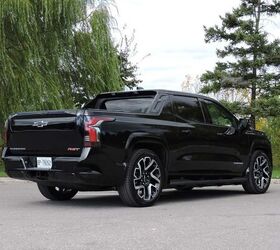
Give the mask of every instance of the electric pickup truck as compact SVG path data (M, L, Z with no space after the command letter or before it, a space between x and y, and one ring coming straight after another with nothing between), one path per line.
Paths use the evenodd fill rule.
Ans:
M182 192L196 187L230 185L242 185L246 192L257 194L265 193L269 187L272 173L272 158L271 145L264 133L252 129L248 120L238 119L217 101L205 96L165 90L141 90L135 91L106 93L98 95L79 110L73 110L26 112L17 113L10 116L5 125L5 144L2 154L6 173L12 178L27 180L37 183L39 190L47 199L59 201L72 199L79 191L94 191L117 190L122 201L128 206L150 206L157 201L163 189L174 188Z

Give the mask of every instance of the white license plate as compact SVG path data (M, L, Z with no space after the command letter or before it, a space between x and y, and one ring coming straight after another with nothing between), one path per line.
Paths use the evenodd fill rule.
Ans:
M37 157L37 168L44 169L51 169L52 167L52 158L50 157Z

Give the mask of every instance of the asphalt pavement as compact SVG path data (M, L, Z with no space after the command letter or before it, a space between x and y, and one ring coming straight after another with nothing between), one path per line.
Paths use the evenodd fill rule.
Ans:
M0 249L32 249L36 250L45 249L131 249L257 249L280 249L280 184L272 184L269 192L263 195L249 195L244 193L241 187L237 186L219 187L196 189L190 192L178 192L174 190L165 190L155 206L146 208L132 208L124 206L121 202L116 192L99 192L79 193L73 200L65 202L54 202L46 200L42 197L34 183L18 181L11 181L0 177Z

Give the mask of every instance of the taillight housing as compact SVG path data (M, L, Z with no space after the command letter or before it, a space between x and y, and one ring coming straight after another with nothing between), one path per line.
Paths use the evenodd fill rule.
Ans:
M84 143L84 147L91 147L95 145L99 145L100 143L101 127L100 127L103 122L110 122L115 120L114 118L106 117L92 117L94 118L88 117L85 122L85 132Z

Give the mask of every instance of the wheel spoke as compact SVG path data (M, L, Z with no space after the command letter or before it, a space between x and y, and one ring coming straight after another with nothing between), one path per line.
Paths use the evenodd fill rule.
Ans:
M257 182L258 185L261 189L261 179L259 178L258 177Z
M144 186L142 185L134 185L135 189L138 190L142 188L144 188Z
M149 169L155 162L155 160L153 160L148 164L149 165L145 167L145 171L149 170Z
M262 167L267 164L267 160L265 158L260 165Z
M142 168L144 169L144 165L143 167L141 165L141 161L139 161L137 165L138 165L138 168L140 172L140 175L142 175L143 171L142 172Z
M150 175L152 178L153 179L158 183L160 183L160 178L159 180L160 177L160 173L158 178L155 174L154 176L154 172L158 169L154 169L150 174Z
M140 168L139 167L135 169L134 174L134 179L141 179L142 175L142 172Z
M260 167L263 157L258 157L257 159L258 167Z
M254 173L254 178L257 179L258 179L260 174L259 175L259 171L255 170L257 171L254 171L253 175Z
M263 170L264 176L265 174L268 179L269 177L269 169L267 165Z
M263 156L258 156L260 157L257 157L254 163L253 172L253 176L255 180L255 183L258 188L262 190L266 188L269 184L270 174L271 176L269 162L267 158Z
M133 184L134 182L134 187L137 192L138 197L146 201L150 201L154 199L159 192L160 188L161 178L161 173L160 168L156 160L150 157L146 156L138 160L137 164L134 170L134 177Z
M145 188L143 187L141 188L139 188L137 192L138 196L141 198L143 198L145 195Z
M260 180L260 188L263 189L264 187L264 180L263 176Z
M150 201L152 196L151 183L147 188L146 186L147 190L147 197L144 198L149 201L149 199Z

